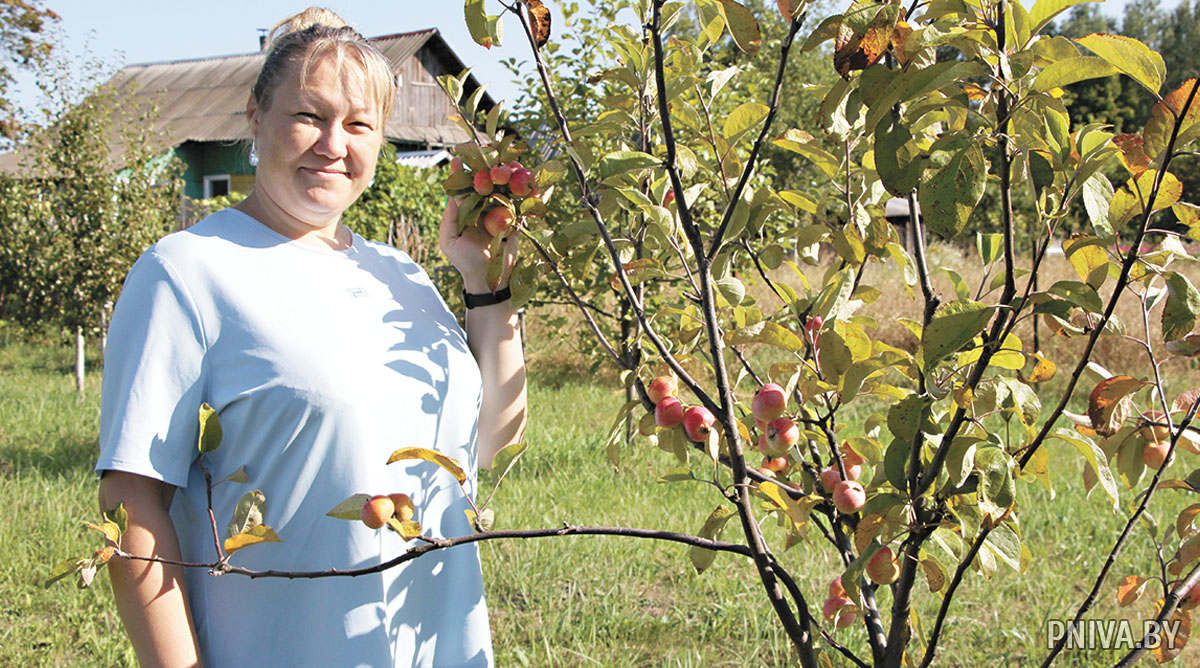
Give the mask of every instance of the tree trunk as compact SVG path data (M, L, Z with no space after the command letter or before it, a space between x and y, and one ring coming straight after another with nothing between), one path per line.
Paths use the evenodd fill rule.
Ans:
M82 395L85 390L85 341L82 326L77 326L76 331L76 352L75 375L77 392Z

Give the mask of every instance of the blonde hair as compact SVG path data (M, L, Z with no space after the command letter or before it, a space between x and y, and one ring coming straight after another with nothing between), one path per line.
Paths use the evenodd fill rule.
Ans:
M395 75L385 57L369 42L335 13L325 8L310 7L305 10L276 24L269 33L269 51L252 91L256 103L264 109L270 105L275 91L291 67L299 65L301 86L306 83L312 64L329 53L335 57L335 67L339 72L348 56L363 69L367 97L375 101L381 116L381 129L390 115L396 93Z

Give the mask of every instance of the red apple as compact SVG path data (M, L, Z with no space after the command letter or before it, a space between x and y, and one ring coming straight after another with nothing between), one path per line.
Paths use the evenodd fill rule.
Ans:
M678 398L672 396L664 398L656 404L655 411L655 421L658 426L664 428L672 428L678 425L683 421L684 413L684 407Z
M842 579L840 575L828 585L829 596L832 598L839 597L846 597L846 592L842 584Z
M520 168L513 171L508 183L510 191L514 196L523 197L534 194L535 188L534 178L532 172L524 168Z
M491 168L489 173L492 183L498 185L504 185L509 183L512 173L512 169L507 165L501 164Z
M844 442L842 449L842 461L846 467L864 464L866 460L853 450L848 442Z
M833 502L839 511L846 514L856 513L865 504L866 498L865 488L860 482L843 480L833 489Z
M779 384L769 383L762 386L751 402L751 410L755 418L767 422L773 421L782 416L786 408L787 401L785 391Z
M844 628L853 623L856 617L856 613L852 612L842 613L843 608L853 605L853 601L845 596L832 596L824 603L822 611L827 620L834 623L836 628Z
M675 193L673 188L668 188L664 195L662 202L662 207L667 207L675 201Z
M762 464L763 467L768 469L777 474L782 475L786 475L790 469L790 462L786 457L768 458L764 457Z
M774 457L785 455L789 448L797 443L800 435L799 428L790 418L781 417L768 424L766 432L766 441L768 448L767 455Z
M896 581L901 573L893 551L890 547L883 547L872 556L865 568L866 575L876 584L885 585Z
M1147 442L1143 449L1142 456L1144 462L1146 466L1152 469L1159 469L1167 459L1170 448L1170 444L1169 440Z
M696 406L687 409L682 416L682 423L686 434L689 439L695 442L704 442L707 438L715 417L707 408Z
M812 338L816 338L823 326L824 322L823 318L819 316L815 316L810 318L805 325L805 329L808 335Z
M488 171L477 171L473 173L473 185L475 192L481 196L490 195L494 189Z
M838 483L842 482L842 477L839 471L834 468L825 468L820 473L820 480L822 488L828 493L832 493L836 487Z
M392 500L387 495L378 495L371 498L365 503L360 511L360 519L367 526L372 529L379 529L391 518L395 511L395 506Z
M514 220L514 216L511 210L503 206L499 206L489 210L484 217L484 227L491 235L496 236L501 234L512 226Z
M663 398L676 395L678 383L675 377L670 375L665 375L654 378L647 387L647 394L651 401L656 404L660 402Z

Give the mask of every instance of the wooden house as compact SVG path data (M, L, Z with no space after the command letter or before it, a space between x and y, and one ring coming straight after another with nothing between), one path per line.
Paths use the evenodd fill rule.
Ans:
M154 102L158 109L154 135L166 154L172 153L185 164L185 196L197 200L237 192L248 193L254 183L254 170L247 161L250 133L245 114L246 102L265 57L265 52L130 65L119 71L111 82L119 96ZM444 148L468 139L467 133L450 119L456 110L435 79L444 74L459 74L465 67L435 28L369 38L394 68L398 84L397 101L385 127L385 137L396 146L402 163L428 167L449 158ZM0 170L19 171L19 152L0 155ZM495 102L485 93L481 98L481 108L490 109ZM479 85L472 76L465 87L467 95ZM120 146L113 144L114 155L120 152Z

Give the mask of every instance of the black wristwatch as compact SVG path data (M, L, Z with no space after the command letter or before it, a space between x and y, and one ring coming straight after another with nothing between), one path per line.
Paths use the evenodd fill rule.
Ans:
M469 309L479 307L494 305L511 299L512 295L510 288L506 286L494 292L473 294L463 291L462 295L465 306Z

